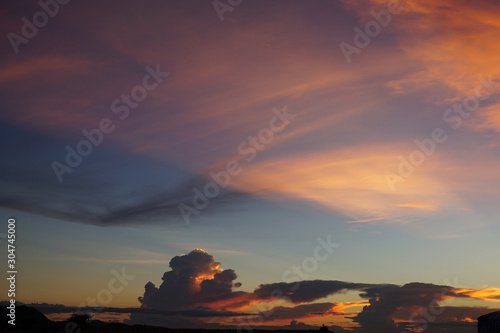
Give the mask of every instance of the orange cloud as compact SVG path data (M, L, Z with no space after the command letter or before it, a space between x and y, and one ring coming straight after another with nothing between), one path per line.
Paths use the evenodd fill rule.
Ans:
M245 160L237 151L238 144L268 124L273 106L289 105L289 112L298 118L272 141L255 161L245 166L242 175L233 179L231 185L243 192L260 195L274 194L311 201L344 214L359 222L405 222L406 217L413 214L432 214L455 205L468 209L461 194L473 192L491 180L498 162L485 166L474 166L474 174L481 180L471 179L470 172L439 152L432 156L432 166L424 165L398 188L397 193L392 193L382 175L397 168L397 156L415 148L395 143L390 135L385 142L366 143L370 127L358 123L370 123L371 119L388 119L387 105L408 93L428 89L431 102L440 104L456 100L469 93L477 84L477 76L500 72L497 56L500 46L497 40L499 25L497 6L485 2L473 3L447 0L440 3L425 1L404 1L405 11L396 16L384 32L398 38L399 43L388 51L378 43L370 44L370 59L348 67L338 49L330 53L323 48L296 48L287 38L289 25L305 24L293 15L283 15L286 25L264 20L258 27L240 22L232 29L224 29L221 33L207 34L201 43L192 43L194 29L184 29L185 21L180 22L180 9L172 8L164 18L164 12L147 9L151 24L141 26L125 35L116 29L123 17L105 17L106 24L95 24L103 28L85 32L114 52L130 59L132 67L169 61L162 69L173 73L160 87L153 91L129 119L117 123L118 128L108 139L123 149L171 161L205 176L212 170L218 170L230 159ZM142 80L143 73L136 69L120 68L120 76L113 77L96 64L83 59L47 57L0 69L0 75L5 81L46 74L46 67L57 74L57 85L73 87L73 93L56 91L43 96L25 111L9 115L13 121L50 133L76 134L85 128L95 127L103 116L113 117L108 104ZM363 22L371 18L370 11L386 8L387 0L344 1L346 7L356 12ZM500 130L500 120L496 104L481 110L477 129ZM298 29L295 37L298 42L325 45L320 35ZM203 31L203 22L185 16L191 27ZM77 85L74 77L81 74L94 84ZM263 47L263 35L273 41L273 48ZM330 134L337 131L342 141L335 142ZM140 47L147 34L150 47ZM231 41L243 39L247 42L237 46ZM78 75L66 78L65 71ZM249 65L254 57L259 65ZM177 29L158 29L172 25ZM165 33L171 43L164 43ZM461 182L450 182L452 176ZM441 88L437 93L428 88ZM96 14L95 20L105 19Z
M463 296L475 298L487 301L500 302L500 288L492 287L484 289L472 289L464 288L458 289L454 292L459 296Z
M421 209L426 210L434 210L437 208L432 204L424 202L409 202L411 203L398 204L394 206L400 207L404 207Z
M12 81L23 80L32 80L36 78L40 79L43 75L45 80L57 77L61 79L77 74L82 74L89 70L93 65L92 61L82 58L77 58L58 56L47 56L41 57L31 58L25 61L6 64L0 68L0 84L4 84Z
M367 306L371 303L367 300L365 301L361 301L343 302L335 303L334 307L332 309L333 312L340 314L348 314L348 313L343 310L348 309L350 309L348 308ZM355 312L349 312L349 314L357 313L359 313L357 311Z
M395 146L362 146L355 149L344 149L298 156L292 156L245 165L241 176L235 177L231 184L243 192L264 195L271 193L280 193L290 197L303 199L315 202L361 221L378 221L393 222L408 214L406 207L421 208L422 211L435 209L442 203L444 198L449 201L457 200L431 170L424 168L406 180L396 193L392 192L384 177L384 172L397 169L397 155L405 149ZM393 205L394 201L407 201L411 204Z
M481 118L475 122L473 126L476 130L485 131L489 131L500 132L500 105L494 103L493 105L482 108L481 113ZM495 142L497 147L498 149L498 141Z
M397 93L407 93L429 88L435 88L426 90L429 100L439 104L458 101L472 94L477 85L479 76L487 77L492 74L496 82L500 77L500 66L497 55L500 51L500 43L496 37L500 31L500 19L499 4L489 1L480 1L474 2L445 0L438 3L431 0L422 1L401 1L404 5L404 11L398 15L393 15L390 25L386 28L389 33L393 33L399 38L400 46L406 53L411 62L421 63L421 69L397 79L389 81L387 85ZM366 0L355 5L350 1L346 1L348 7L355 11L364 21L371 19L370 10L382 10L387 0ZM493 116L490 112L480 112L481 123L495 120L488 127L500 130L497 116ZM443 95L443 87L450 89ZM498 104L491 99L487 102Z

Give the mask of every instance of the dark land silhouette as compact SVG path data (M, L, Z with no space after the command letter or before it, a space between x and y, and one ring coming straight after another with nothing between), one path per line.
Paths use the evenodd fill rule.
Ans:
M157 327L142 325L130 325L118 323L107 323L97 320L86 321L84 316L73 315L69 329L67 325L69 321L52 321L47 318L39 311L32 307L24 306L16 306L16 317L15 326L8 324L7 320L2 320L0 327L0 332L11 333L116 333L134 333L138 332L149 333L189 333L193 332L214 333L241 333L236 329L172 329L164 327ZM282 332L280 333L291 332L297 333L306 332L331 332L324 326L319 329L313 330L287 330L283 329L269 330L255 329L251 332L257 333L262 332ZM8 310L6 306L2 306L0 311L2 318L7 318ZM245 333L245 330L240 331Z
M495 312L490 313L480 316L478 319L478 333L493 333L500 332L500 310Z

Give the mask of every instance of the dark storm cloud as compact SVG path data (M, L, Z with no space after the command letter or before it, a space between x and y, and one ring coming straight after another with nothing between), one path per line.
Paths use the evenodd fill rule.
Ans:
M101 307L96 308L92 307L71 307L60 305L27 304L26 305L35 308L44 314L61 313L73 313L77 312L94 313L129 313L133 314L137 313L150 315L173 316L181 316L195 318L222 317L247 316L252 316L252 313L244 313L228 311L218 311L203 309L170 310L154 309L132 308ZM0 302L0 305L8 306L8 302Z
M163 281L159 288L149 281L145 286L145 291L143 296L138 298L143 308L152 309L186 309L215 304L219 308L224 308L220 301L228 301L237 302L237 298L245 297L248 293L240 292L235 292L231 289L242 285L234 282L237 276L233 270L229 269L224 270L219 269L220 263L215 261L213 256L202 250L196 249L185 255L177 256L172 259L169 264L171 271L165 272L162 278Z
M397 310L404 309L414 310L421 309L428 309L425 311L435 311L439 307L438 303L443 300L452 296L452 287L446 286L422 283L411 283L401 286L377 286L366 288L359 296L369 300L369 305L363 307L362 311L354 317L354 321L359 323L366 332L378 332L381 330L385 332L401 332L401 325L396 325L393 319ZM413 316L413 319L418 320L419 318L410 312L410 316Z
M458 297L468 297L463 295L457 296L456 289L450 286L425 283L411 283L401 286L390 284L371 284L336 281L315 280L313 281L302 281L294 283L278 283L262 285L254 291L258 299L265 300L270 300L272 294L276 295L278 290L283 293L283 297L295 303L311 302L334 294L351 290L358 291L361 298L368 300L370 304L363 307L362 311L353 317L354 321L360 324L362 332L366 333L391 332L398 333L407 328L412 327L412 323L404 322L396 323L394 319L397 318L403 321L411 319L437 329L445 327L451 330L458 328L466 328L471 326L470 319L474 320L479 314L489 312L485 308L449 307L439 307L439 302L447 298ZM286 313L299 313L307 309L308 303L291 308L276 307L277 312L282 311ZM266 319L265 312L262 318ZM324 305L330 303L318 303Z
M315 316L344 316L334 311L335 303L326 302L318 303L313 302L332 295L349 291L358 291L360 297L368 301L369 305L364 306L361 311L350 318L361 326L356 331L367 333L389 332L398 333L406 329L415 328L415 323L429 327L429 333L444 327L448 330L469 328L477 316L486 313L488 309L477 307L446 307L438 305L445 299L459 297L474 297L458 292L463 290L448 286L414 282L403 285L359 283L333 280L313 280L262 284L251 293L234 291L236 275L232 269L221 270L213 256L201 250L193 250L189 254L174 257L170 263L171 270L163 274L163 282L158 288L149 281L145 286L144 295L139 298L143 309L199 309L235 313L230 309L242 309L253 304L272 302L278 299L289 300L294 306L276 306L259 314L247 315L248 319L233 319L233 323L253 326L255 323Z
M294 303L312 302L312 301L323 298L336 293L344 292L350 290L364 290L364 289L374 285L369 284L355 283L340 281L313 280L311 281L305 281L289 283L281 282L282 283L264 284L259 286L254 292L257 297L258 298L263 300L272 298L275 290L275 293L283 293L283 297Z
M139 298L143 308L167 308L178 307L191 308L203 305L207 306L214 305L224 308L225 301L231 301L231 307L241 307L253 301L266 301L281 298L288 300L295 304L311 302L333 294L353 290L361 290L380 285L354 283L339 281L329 281L319 280L290 283L284 283L262 284L251 293L233 291L234 287L241 285L234 282L238 276L230 269L223 270L219 269L220 263L214 261L214 257L199 249L192 251L188 254L174 257L169 264L171 271L165 272L162 278L163 282L158 288L151 281L146 284L143 296Z
M479 316L495 311L496 310L484 307L451 306L450 306L441 307L438 315L431 313L426 314L426 320L422 320L422 317L414 319L419 319L417 324L410 322L401 322L397 325L408 330L417 328L424 329L427 333L448 332L471 332L471 329L475 329L477 325L475 321ZM410 317L408 316L405 318L400 315L399 319L406 319Z
M349 291L358 291L361 298L369 300L370 304L364 307L362 311L353 318L366 332L380 332L381 328L384 332L397 332L401 329L393 321L396 311L405 308L412 309L423 308L438 304L444 298L453 296L452 287L421 283L412 283L401 286L389 284L371 284L336 281L316 280L312 281L302 281L294 283L280 283L261 285L254 292L258 299L267 300L272 299L271 295L281 294L276 290L282 291L283 297L296 304L314 301L334 294ZM409 311L408 317L413 313Z
M287 319L302 318L307 317L311 315L325 315L332 314L332 308L336 303L326 303L321 303L303 304L291 307L280 306L272 308L271 310L263 312L264 321L272 321L278 319Z
M95 312L131 313L129 323L147 322L174 327L234 327L238 325L251 326L292 319L320 316L325 318L342 317L349 318L360 326L352 332L375 333L383 332L395 333L424 327L428 333L447 332L465 332L475 325L475 319L479 316L494 310L483 307L462 307L440 306L441 301L451 298L472 298L481 291L472 289L457 289L452 286L413 282L404 285L359 283L333 280L313 280L284 283L262 284L252 292L238 292L233 289L242 285L236 282L237 276L233 269L221 269L219 264L212 255L200 249L195 249L189 253L172 258L169 264L170 270L163 274L162 283L158 288L151 282L146 283L144 293L139 299L142 308L87 308L79 310ZM323 298L348 291L357 291L360 297L369 302L362 310L350 316L336 310L354 305L349 304L325 302L319 303L311 303ZM76 311L76 308L60 306L36 305L43 313L67 313ZM256 313L259 303L269 303L281 298L294 304L290 306L278 305L264 312ZM212 324L204 323L203 318L223 317L230 318L230 325ZM336 331L344 331L339 326ZM299 324L295 320L291 325ZM241 312L244 308L249 312Z

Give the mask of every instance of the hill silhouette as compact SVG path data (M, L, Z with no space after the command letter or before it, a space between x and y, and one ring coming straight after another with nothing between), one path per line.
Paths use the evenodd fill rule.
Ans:
M193 332L214 333L237 333L238 329L171 329L164 327L157 327L142 325L129 325L118 323L107 323L97 320L92 320L85 324L84 327L79 328L72 326L74 328L67 330L68 321L52 321L39 311L32 307L23 305L16 307L16 317L15 326L8 324L6 319L1 321L0 328L0 332L11 333L105 333L189 333ZM291 332L295 333L308 332L308 333L321 331L326 332L324 325L321 329L313 330L283 330L285 329L272 330L275 332ZM8 318L9 309L5 306L0 306L0 312L3 318ZM255 329L251 332L257 333L264 332L268 333L270 330Z
M40 312L34 308L23 305L21 306L16 306L16 310L15 327L7 322L8 319L7 314L9 313L9 309L5 306L1 306L1 311L2 320L1 327L3 332L49 332L53 326L53 322L48 319ZM2 319L7 317L7 320Z

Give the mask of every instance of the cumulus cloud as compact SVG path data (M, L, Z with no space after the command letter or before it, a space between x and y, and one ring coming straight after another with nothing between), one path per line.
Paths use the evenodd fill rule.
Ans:
M449 296L450 287L431 284L419 283L411 283L401 286L377 286L368 288L359 295L362 297L368 299L370 304L364 307L362 311L353 320L358 323L368 332L384 331L385 332L398 332L402 329L396 325L394 320L394 316L397 310L425 308L431 306L435 306L441 301Z
M372 285L366 284L354 283L338 281L313 280L311 281L305 281L289 283L282 282L278 283L260 285L254 292L257 298L262 300L269 299L276 293L283 294L282 297L294 303L312 302L312 301L326 297L333 294L350 290L360 290Z
M151 282L146 283L143 295L139 299L141 308L100 308L98 312L107 313L131 314L126 322L131 324L144 323L172 327L234 328L239 325L248 326L258 325L262 328L284 327L289 328L312 328L319 318L324 318L325 323L335 324L335 332L360 332L367 333L413 331L426 327L427 333L442 332L466 332L474 326L477 317L494 310L483 306L450 306L442 302L451 298L493 300L498 299L498 288L490 287L482 290L416 282L403 285L389 284L359 283L334 280L312 280L261 284L252 292L235 291L241 284L237 282L237 273L231 269L221 269L221 263L204 250L196 249L187 254L176 256L169 262L170 270L163 274L162 283L157 287ZM350 302L317 302L323 298L348 291L357 292L361 300ZM34 305L46 314L75 312L76 308L57 305ZM349 328L341 328L334 319L349 323ZM96 312L91 307L82 311Z
M233 291L233 287L237 288L242 284L235 282L237 276L233 269L220 269L220 263L215 261L214 257L201 249L196 249L187 254L174 257L169 264L171 271L165 272L162 278L163 281L159 288L149 281L145 286L145 291L143 296L138 298L142 308L155 309L183 309L201 307L201 306L210 308L216 305L220 308L224 308L224 302L230 303L239 302L246 293Z
M307 320L316 317L334 318L339 316L352 321L353 329L364 333L389 332L397 333L406 329L414 329L424 319L430 331L442 329L453 331L469 328L477 316L489 311L483 307L457 307L443 306L441 302L450 298L479 298L490 299L496 297L496 288L490 288L482 290L457 288L451 286L414 282L403 285L389 284L358 283L334 280L314 280L261 284L252 292L240 292L232 290L241 285L236 282L237 276L233 269L220 269L221 264L210 254L200 249L196 249L187 254L174 257L170 262L170 271L164 273L162 284L158 287L149 281L145 286L145 293L138 299L141 303L141 318L148 314L159 318L166 315L162 311L168 310L170 317L174 316L190 318L217 317L232 317L231 325L271 325L285 325L292 319L293 325L300 324L296 319ZM355 290L364 301L341 303L315 302L326 297L346 292ZM271 309L256 314L252 305L271 304ZM360 311L346 312L342 309L355 306L363 306ZM438 314L431 321L424 314L432 310ZM138 313L132 313L131 320L139 319ZM286 302L278 305L275 301ZM200 311L200 315L196 316L196 311ZM157 314L155 309L161 309Z
M271 321L285 319L307 318L311 316L322 316L334 314L332 308L336 305L333 303L326 303L321 303L303 304L295 306L288 307L282 306L275 307L270 310L263 313L264 321Z

